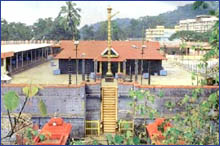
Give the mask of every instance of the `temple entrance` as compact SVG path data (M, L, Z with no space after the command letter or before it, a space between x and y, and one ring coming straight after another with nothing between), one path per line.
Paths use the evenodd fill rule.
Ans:
M118 62L111 62L111 70L114 77L115 75L118 71ZM102 62L102 75L104 78L106 74L108 69L108 62Z

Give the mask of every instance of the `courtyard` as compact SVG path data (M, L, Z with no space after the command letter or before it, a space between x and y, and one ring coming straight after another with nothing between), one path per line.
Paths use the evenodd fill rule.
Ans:
M12 78L11 83L14 84L31 84L29 83L36 84L68 84L69 82L69 75L67 74L54 75L53 72L54 68L56 68L58 63L58 62L54 61L56 65L55 67L50 64L52 63L48 62L44 63L22 72L14 75ZM196 81L192 81L192 73L179 66L174 62L169 60L162 61L162 65L167 72L167 76L151 75L151 85L193 85L191 84L196 85ZM76 84L76 76L77 75L73 74L71 75L72 79L72 84ZM82 75L78 74L77 79L78 84L82 83ZM144 85L148 85L148 79L143 79L142 83ZM140 83L141 85L141 77L139 74L138 79L138 83ZM90 78L89 80L90 82L94 82L94 80ZM134 80L135 76L133 75L132 77L134 82ZM86 76L86 81L88 78L86 74Z

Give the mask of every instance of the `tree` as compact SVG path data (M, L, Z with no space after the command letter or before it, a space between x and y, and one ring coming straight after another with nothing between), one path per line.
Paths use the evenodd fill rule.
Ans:
M32 31L31 26L26 26L26 24L18 22L18 23L13 22L9 23L6 20L2 19L1 22L2 27L1 34L1 39L4 40L28 40L32 39L33 35Z
M33 24L33 27L34 39L39 40L44 40L42 39L49 40L53 38L53 36L52 31L54 23L55 22L51 19L53 18L44 18L46 19L39 18L41 19L37 19L39 20Z
M5 19L1 19L1 40L8 40L9 38L8 24L8 23Z
M79 26L80 22L81 15L80 17L79 12L82 10L79 8L75 8L76 4L71 1L67 1L69 2L66 2L66 6L62 6L61 9L61 11L59 13L58 18L60 17L63 19L59 19L60 24L62 24L63 25L65 30L70 30L72 32L72 36L73 40L76 39L78 31L77 30L77 26Z
M83 40L94 40L94 28L95 27L86 25L82 27L81 30L81 36Z

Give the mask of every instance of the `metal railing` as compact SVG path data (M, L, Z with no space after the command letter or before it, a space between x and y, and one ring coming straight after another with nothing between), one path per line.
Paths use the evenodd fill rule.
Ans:
M89 120L91 121L87 120L86 119L86 124L85 131L86 135L96 135L100 136L100 121L98 120Z

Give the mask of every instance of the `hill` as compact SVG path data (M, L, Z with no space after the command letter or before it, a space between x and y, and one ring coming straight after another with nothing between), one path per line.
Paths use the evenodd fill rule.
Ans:
M130 38L134 38L139 39L143 37L143 30L147 28L153 28L157 26L158 25L163 25L166 27L173 27L178 24L180 20L194 18L198 15L210 14L209 13L209 11L215 9L215 10L219 8L219 3L217 2L212 1L208 2L209 7L206 9L201 8L194 10L193 8L193 4L188 4L184 6L180 6L175 10L160 14L157 16L146 16L135 19L124 18L116 19L112 21L113 25L113 35L112 33L113 40L121 40ZM88 39L103 40L107 39L107 34L106 29L107 21L102 21L89 26L87 25L81 28L80 31L81 39ZM87 33L88 31L94 33Z

